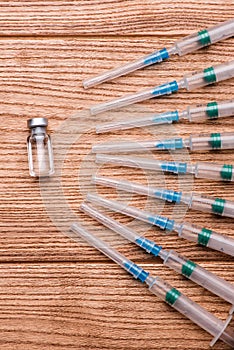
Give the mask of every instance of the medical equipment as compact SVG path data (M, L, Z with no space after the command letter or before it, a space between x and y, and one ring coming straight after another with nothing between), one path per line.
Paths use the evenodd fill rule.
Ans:
M230 116L234 116L234 100L219 102L213 101L203 105L188 106L187 109L180 112L178 110L170 111L158 114L152 113L145 117L129 119L129 118L121 120L108 123L100 124L96 126L96 133L101 133L119 130L124 130L133 128L138 127L142 127L155 125L169 124L183 120L187 120L191 122L198 122L216 119Z
M137 60L135 62L129 63L123 66L103 73L97 76L83 81L84 88L89 88L96 85L101 83L129 73L144 67L157 63L159 63L167 59L171 56L177 54L180 56L187 54L209 45L225 39L230 37L234 35L234 20L232 19L227 21L226 21L219 24L185 37L181 40L176 41L174 45L168 49L164 48L144 57Z
M203 268L192 261L172 250L167 251L153 241L149 240L133 231L128 228L124 225L102 213L95 208L83 202L80 208L83 211L93 218L112 230L116 232L131 242L136 244L149 253L160 257L165 265L184 275L186 277L225 300L234 305L234 286L230 283Z
M131 152L143 152L151 150L177 150L187 148L192 151L211 150L217 150L234 149L234 132L225 132L223 133L197 134L192 135L188 138L183 138L185 139L179 137L166 139L153 140L145 141L138 141L114 142L97 144L92 147L92 152L96 153Z
M162 300L166 302L182 314L214 336L214 338L210 344L212 347L219 338L234 348L234 333L231 329L227 327L233 317L230 313L225 322L224 322L190 299L174 288L159 277L154 277L113 248L97 237L88 231L78 223L73 223L71 230L76 234L83 238L87 242L115 262L121 267L131 274L134 277L142 282L147 284L151 292L156 295Z
M27 124L29 129L31 130L31 135L27 139L28 158L29 166L29 172L31 176L36 177L44 177L52 175L54 172L54 165L52 144L50 136L46 134L46 129L48 125L48 120L45 118L34 118L29 120L28 120Z
M95 203L111 210L117 212L130 216L136 219L158 227L163 230L172 231L177 232L179 237L199 244L224 253L229 255L234 256L234 240L230 237L225 236L204 227L199 227L186 222L175 222L175 220L138 209L113 200L109 200L105 198L88 192L87 199L90 203Z
M181 89L185 89L189 91L194 89L208 85L213 83L218 82L232 78L234 75L234 61L228 62L211 67L206 68L202 71L198 72L194 72L190 74L185 75L183 79L179 80L178 82L174 80L168 83L145 90L139 92L134 94L129 95L109 101L104 103L98 104L90 108L91 115L96 115L96 114L125 106L153 98L171 94Z
M121 190L141 194L155 198L161 199L169 202L173 202L177 204L181 203L186 204L189 208L203 212L207 212L229 217L234 218L234 202L220 198L214 198L206 196L196 193L187 193L179 192L172 190L161 188L157 188L145 186L137 183L122 180L122 181L99 176L93 176L92 181L93 183L115 188Z
M170 161L163 161L154 159L137 157L122 156L122 155L117 156L113 155L105 154L96 154L96 162L100 164L111 164L129 167L135 168L139 168L149 170L170 172L178 175L193 174L196 178L200 178L227 181L234 182L234 172L233 165L229 164L221 164L205 162L191 163L180 162Z

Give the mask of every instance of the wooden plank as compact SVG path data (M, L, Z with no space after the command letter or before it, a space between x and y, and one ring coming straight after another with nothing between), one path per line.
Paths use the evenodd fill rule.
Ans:
M34 350L43 349L51 349L55 350L63 348L72 349L140 349L156 349L159 345L162 350L178 348L193 350L198 349L208 349L211 336L150 293L145 286L134 280L124 271L113 264L68 264L64 263L48 264L1 264L0 269L0 303L1 307L0 326L0 341L1 349L7 350L14 349L21 350L30 348ZM226 318L229 305L217 297L188 281L178 275L174 275L166 268L162 268L155 264L147 264L142 266L158 277L165 277L166 271L166 280L194 300L222 319ZM209 269L233 281L232 263L203 264ZM220 350L229 349L224 343L218 342L216 348Z
M100 40L98 45L95 40L56 39L38 40L13 39L6 41L2 39L0 79L0 102L2 107L0 116L1 148L2 160L0 174L2 183L0 208L1 214L1 231L2 239L0 259L4 261L80 260L89 260L96 259L92 250L85 246L79 247L56 230L57 220L53 218L53 211L57 211L57 218L65 217L63 203L60 209L59 202L52 200L52 208L47 206L48 198L42 199L38 183L28 176L26 142L27 135L26 120L31 117L41 117L45 116L49 118L49 129L53 136L57 168L63 163L62 185L68 204L76 215L87 191L95 188L89 185L92 173L97 171L94 161L94 156L89 155L92 144L115 139L149 139L167 132L177 135L188 136L192 132L230 131L232 124L232 118L227 118L217 122L196 124L182 123L173 127L140 129L104 135L95 135L94 130L96 123L107 120L107 116L90 117L87 111L81 109L95 103L103 101L128 92L133 92L152 85L152 72L155 72L154 83L161 83L166 81L168 74L170 79L182 76L182 72L201 68L212 63L217 63L228 60L233 49L233 40L209 47L208 52L202 50L189 57L194 66L192 68L187 58L175 59L161 65L146 69L108 84L104 84L97 88L84 91L81 85L81 80L88 75L123 63L139 55L152 51L157 45L161 46L171 40L169 38L150 40L130 39L114 42L108 39ZM181 111L189 103L205 103L210 100L232 99L233 81L227 81L210 87L189 92L183 92L179 94L132 107L127 111L137 117L141 113L170 110L178 107ZM216 182L196 179L192 188L191 178L178 178L170 174L162 181L167 187L178 189L196 190L210 195L233 199L232 185ZM174 248L181 252L188 253L192 259L211 259L214 255L219 259L229 259L221 254L199 248L195 244L179 240L175 235L165 236L158 230L148 232L149 237L156 239L167 248ZM206 226L233 237L232 220L189 211L185 218L201 226ZM150 172L145 173L140 169L130 173L128 169L105 165L99 173L108 176L116 176L147 184L149 178L154 185L162 185L161 178ZM147 204L150 210L183 219L184 208L176 212L174 206L167 205L163 211L162 203L151 200L148 205L145 197L137 196L129 197L131 204L143 209ZM195 161L214 161L223 163L223 154L227 163L233 163L232 151L217 153L208 152L188 154L183 152L184 159ZM121 241L123 251L139 258L145 259L145 255L136 248ZM99 188L100 194L115 196L115 190ZM155 152L155 158L169 159L169 155ZM124 223L132 221L122 216L116 216ZM122 118L122 113L114 114L108 118ZM87 220L85 215L81 215L80 220ZM64 160L60 159L65 151L66 155ZM103 52L108 52L104 61ZM93 130L87 131L86 124ZM53 185L57 186L56 177ZM85 65L83 54L87 59ZM139 54L139 43L142 50ZM114 52L118 53L113 60ZM222 57L218 54L222 49ZM45 210L45 206L49 213L49 217Z
M0 18L1 36L9 35L54 35L58 36L69 35L134 35L139 34L152 35L165 33L171 35L171 33L182 34L188 34L201 28L216 24L219 21L231 18L234 8L233 2L229 1L218 2L216 1L207 4L207 2L194 0L182 4L174 0L166 0L162 1L146 0L140 2L136 0L126 0L122 1L106 0L101 3L97 0L67 1L62 0L30 1L25 0L16 2L0 1L1 11Z

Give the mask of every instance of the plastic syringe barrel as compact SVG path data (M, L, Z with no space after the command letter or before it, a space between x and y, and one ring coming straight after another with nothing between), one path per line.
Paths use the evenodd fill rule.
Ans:
M233 77L234 75L234 61L229 61L231 62L226 62L222 64L217 65L213 67L209 67L200 72L194 72L190 74L184 76L184 79L178 83L179 86L184 87L188 90L191 90L217 82L229 79Z
M230 283L203 268L192 261L188 260L182 256L171 250L168 254L164 261L164 264L169 267L182 274L196 283L200 285L206 289L219 296L224 300L229 301L233 306L234 302L234 286Z
M234 147L234 133L232 132L226 132L222 133L216 132L218 133L202 134L192 135L188 138L190 139L185 139L183 140L185 145L190 148L191 151L210 150L216 150L233 149Z
M202 105L188 106L186 111L182 112L182 114L185 113L190 122L193 122L210 120L234 115L234 100L229 100L231 101L224 101L220 102L212 101L206 104Z
M175 45L177 53L181 56L199 49L203 47L225 39L234 35L234 19L229 20L214 26L207 29L201 30L198 32L188 36L176 42Z
M199 244L224 253L229 255L234 256L234 240L230 237L217 233L208 229L195 226L188 223L177 223L170 219L169 218L157 215L120 203L116 201L111 200L89 193L87 196L87 200L93 203L96 203L117 212L119 212L125 215L128 215L137 219L156 226L163 230L174 231L178 232L178 236L183 238L189 241L195 242Z
M146 282L149 286L150 291L161 299L165 301L175 309L189 319L194 323L198 325L216 338L211 343L212 346L219 338L225 342L229 345L233 347L234 345L234 333L231 329L227 329L227 326L230 321L231 317L228 318L226 323L219 319L199 305L184 295L165 281L158 277L154 278L150 276L147 277Z
M234 256L234 239L230 237L223 235L209 229L196 226L186 222L174 226L174 231L178 232L178 236L185 239L189 241L195 242L201 245L224 253L229 255Z
M227 200L220 198L215 198L194 193L190 194L183 193L180 199L181 201L182 202L186 204L191 208L198 211L207 212L223 216L234 218L234 202L229 200Z
M212 179L221 181L230 181L230 182L234 181L234 172L233 165L229 164L220 164L205 162L199 162L195 165L187 167L189 173L189 168L193 167L192 173L194 173L195 177L199 178Z

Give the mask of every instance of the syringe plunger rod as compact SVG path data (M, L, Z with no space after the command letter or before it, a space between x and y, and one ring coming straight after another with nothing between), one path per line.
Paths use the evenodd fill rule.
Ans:
M159 63L169 58L169 56L175 54L184 55L191 52L203 47L227 38L232 36L234 33L234 20L232 19L209 28L198 32L191 35L187 36L181 40L177 41L170 49L164 49L156 51L153 53L123 66L103 73L95 77L88 79L84 80L83 84L85 88L88 88L109 80L113 79L144 67L148 66L152 64Z
M162 280L163 279L157 277L155 278L145 271L140 267L124 257L124 256L109 246L104 242L87 231L81 225L74 223L71 228L73 232L79 235L88 242L110 258L115 257L113 260L136 278L145 283L149 286L149 290L154 294L158 296L161 300L165 301L178 311L185 316L215 337L213 343L219 339L234 347L234 332L227 328L227 326L230 321L231 317L228 318L226 322L224 322L216 317L212 314L196 303L192 301L170 285Z

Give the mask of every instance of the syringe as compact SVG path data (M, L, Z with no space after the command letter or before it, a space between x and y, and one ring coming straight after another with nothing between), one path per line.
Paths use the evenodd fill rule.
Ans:
M158 277L154 277L139 266L128 259L96 236L92 234L78 223L74 223L71 227L72 231L80 236L87 242L115 262L129 273L135 278L148 286L150 291L182 314L193 322L198 325L209 333L215 337L210 343L211 347L219 339L223 341L233 348L234 346L234 332L228 327L227 327L232 318L230 313L225 322L219 319L198 304L194 302L160 278Z
M181 56L192 52L209 45L225 39L234 35L234 20L233 19L226 21L188 36L187 36L181 40L176 41L174 45L167 50L166 48L156 51L151 54L116 69L111 70L89 79L84 80L83 83L84 88L89 88L96 85L101 83L115 78L129 73L144 67L157 63L159 63L167 59L172 55L177 54Z
M182 203L186 204L189 208L203 212L206 212L228 217L234 218L234 202L220 198L214 198L210 197L197 193L185 193L167 189L150 187L146 186L136 183L122 180L122 181L112 179L100 176L93 176L92 181L93 183L115 188L121 190L129 192L141 194L152 197L164 200L169 202L173 202L177 204Z
M158 86L129 95L109 101L104 103L98 104L90 108L91 115L95 115L102 112L118 108L125 106L156 97L164 95L168 95L177 91L184 88L188 90L191 90L217 82L229 79L234 76L234 61L230 61L222 64L217 65L213 67L209 67L199 72L194 72L190 74L184 76L184 78L178 81L174 81Z
M219 102L213 101L203 105L199 104L194 106L189 106L184 110L180 112L178 110L170 111L158 114L151 114L147 116L140 118L127 119L118 121L114 121L109 123L100 124L96 126L96 133L102 133L111 131L131 129L137 127L142 127L154 125L170 124L185 119L191 122L198 122L216 119L230 116L234 116L234 100Z
M154 159L137 157L120 156L116 156L107 154L96 154L96 162L103 164L112 164L129 167L135 168L139 168L149 170L170 172L176 174L182 175L189 174L193 174L196 178L200 178L227 181L234 182L234 170L233 165L227 164L220 164L205 162L191 163L168 161L163 161Z
M143 236L132 230L131 230L117 221L102 213L92 206L82 202L81 209L83 211L93 218L112 230L116 232L131 242L136 244L147 252L155 256L159 256L163 261L164 265L169 267L208 290L234 305L234 286L230 283L223 279L208 271L192 261L172 250L168 251L163 249L153 241L149 240Z
M192 151L211 150L215 150L234 149L234 132L225 132L223 133L195 134L185 139L178 137L174 138L154 140L144 141L137 141L115 142L97 144L92 147L92 152L96 153L129 152L144 152L147 150L176 150L180 149L187 148Z
M99 196L95 194L88 193L87 200L92 203L95 203L116 212L118 212L136 219L158 227L163 230L172 231L177 232L179 237L199 244L224 253L229 255L234 256L234 239L231 238L206 228L193 225L189 223L185 222L180 223L166 217L161 216L132 207L113 200L109 200L103 197Z

